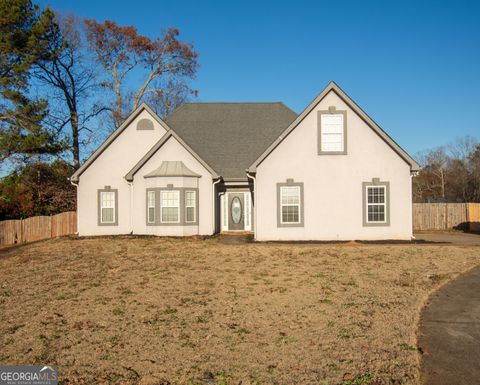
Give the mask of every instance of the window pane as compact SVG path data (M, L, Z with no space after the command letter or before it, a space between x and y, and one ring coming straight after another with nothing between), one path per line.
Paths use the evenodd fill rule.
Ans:
M195 208L193 207L187 207L186 210L186 221L189 222L194 222L195 220Z
M101 192L101 204L102 208L114 208L115 200L115 192L111 191L107 191L109 192Z
M285 204L299 204L300 200L300 187L298 186L284 186L282 187L281 188L281 201L282 205Z
M324 133L322 137L322 142L326 144L335 144L342 143L343 141L343 134L341 133L334 133L330 134Z
M111 223L115 222L115 191L102 191L100 194L100 200L101 208L100 217L101 215L100 221L103 223Z
M148 210L148 221L152 223L155 222L155 208L153 207L149 207Z
M186 194L186 206L195 206L195 192L193 191L187 191Z
M321 117L321 123L322 133L342 133L343 135L343 128L344 124L343 119L343 114L322 114Z
M179 222L179 190L174 190L172 191L161 191L161 222Z
M164 206L178 206L179 204L179 191L162 191L161 200L161 205Z
M343 114L321 114L321 151L330 152L339 152L344 150L344 127Z
M250 202L250 194L249 192L245 194L245 226L247 229L250 225L250 217L251 213Z
M367 188L368 198L368 203L385 203L385 188L384 186L381 186L377 187L369 187Z
M112 208L102 208L102 216L101 221L104 222L113 222L114 220L113 215L114 217L114 209Z
M196 192L194 191L187 191L185 194L185 221L188 222L195 222L195 218L196 198Z
M385 220L385 206L382 204L373 204L368 206L368 221L371 222L384 222Z
M175 207L165 207L163 208L162 209L162 222L178 222L179 214L179 209Z
M148 207L155 207L155 191L149 191L148 194Z
M282 222L285 223L298 223L299 221L299 206L282 206Z
M328 142L324 140L326 136L322 136L321 151L330 152L335 152L344 151L343 142L343 137L338 135L334 142ZM332 135L327 135L327 137L328 137Z

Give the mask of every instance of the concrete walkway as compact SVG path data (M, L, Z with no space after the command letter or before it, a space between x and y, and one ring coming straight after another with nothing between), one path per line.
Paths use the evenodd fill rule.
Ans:
M466 246L480 246L480 234L470 233L457 232L453 231L438 231L434 232L417 232L413 234L417 240L424 240L428 242L444 243L446 244Z
M431 299L428 305L424 310L421 317L419 335L419 346L423 352L423 362L422 366L424 385L469 385L480 384L480 267L475 269L459 277L439 290Z

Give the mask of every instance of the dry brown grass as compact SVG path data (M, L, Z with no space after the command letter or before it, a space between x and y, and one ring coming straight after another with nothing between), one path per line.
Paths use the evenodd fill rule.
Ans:
M0 257L0 362L14 364L49 363L59 365L62 383L87 384L327 384L417 384L419 379L418 366L420 355L416 346L416 333L419 311L428 295L443 282L480 263L479 248L421 245L298 245L264 244L226 245L217 240L126 238L114 238L53 240L2 251Z

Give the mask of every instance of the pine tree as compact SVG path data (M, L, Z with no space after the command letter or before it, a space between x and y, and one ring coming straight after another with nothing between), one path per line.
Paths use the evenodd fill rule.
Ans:
M55 154L63 150L63 143L59 141L56 134L43 126L42 121L46 115L47 101L34 99L29 91L29 79L30 71L33 65L42 61L50 60L57 52L51 52L48 42L55 33L56 25L53 21L53 12L49 9L41 10L29 0L0 0L0 166L5 160L17 157L26 157L45 154Z

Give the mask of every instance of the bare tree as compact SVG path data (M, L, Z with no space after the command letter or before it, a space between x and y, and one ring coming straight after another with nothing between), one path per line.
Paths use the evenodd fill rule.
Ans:
M58 32L51 41L52 49L58 52L51 60L40 64L36 67L35 76L48 94L50 100L56 100L60 103L50 103L49 121L59 132L63 132L68 139L75 169L80 166L80 147L87 145L93 131L88 126L89 121L94 118L105 109L95 102L94 92L99 90L97 69L95 67L93 58L88 56L82 32L82 25L79 19L72 15L63 17L57 13L56 20L59 27Z
M445 200L446 182L445 173L449 158L444 147L437 147L437 148L423 152L417 155L417 158L421 165L422 169L419 174L414 180L414 181L416 187L415 192L421 196L436 199L440 198Z
M422 165L422 169L418 175L413 179L414 197L415 201L428 201L433 200L473 202L480 201L480 146L474 137L466 136L461 138L457 138L452 142L446 146L440 147L420 153L417 157Z
M472 196L472 201L480 202L480 144L477 144L475 148L469 156L469 160L471 171L472 176L471 180Z
M478 142L474 137L470 136L456 137L448 146L451 159L449 169L449 175L451 190L451 195L459 197L462 201L466 201L470 200L471 180L471 172L469 158L472 153L473 153Z
M473 152L478 144L477 139L469 135L461 137L456 137L452 142L447 145L447 147L450 157L466 162L471 153Z
M172 112L178 107L182 105L192 98L197 96L198 92L192 89L182 81L180 81L173 79L169 79L165 82L157 82L152 89L148 90L145 99L157 114L162 118L164 118Z
M174 28L167 30L154 40L139 34L134 26L119 26L115 22L107 20L102 24L90 18L85 21L88 40L99 61L108 75L102 85L114 94L114 102L111 107L112 115L116 126L120 125L129 111L137 108L147 93L155 93L154 80L169 76L174 79L193 78L197 69L197 54L194 50L192 45L178 40L179 30ZM136 70L135 75L143 79L140 86L132 91L127 90L126 83L127 75ZM169 89L163 89L164 94Z

